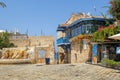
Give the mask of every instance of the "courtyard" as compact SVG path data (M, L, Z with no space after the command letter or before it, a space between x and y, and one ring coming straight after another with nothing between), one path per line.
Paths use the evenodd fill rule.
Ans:
M80 64L64 64L52 65L36 64L25 64L9 65L0 65L0 80L120 80L120 70L117 70L109 68L102 67L97 65L94 65L82 63Z

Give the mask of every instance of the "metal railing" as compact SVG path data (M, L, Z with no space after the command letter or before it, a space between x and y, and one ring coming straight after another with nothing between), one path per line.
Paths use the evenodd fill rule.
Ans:
M70 44L69 39L66 37L62 37L58 39L57 40L57 44L59 45L63 45Z

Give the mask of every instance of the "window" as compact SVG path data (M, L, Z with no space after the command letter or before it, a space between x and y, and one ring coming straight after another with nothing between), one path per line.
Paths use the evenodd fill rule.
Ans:
M75 37L77 33L77 29L75 27L74 31L74 35Z
M86 34L91 33L91 25L89 23L86 27L86 33L88 33Z
M83 40L83 49L87 49L86 40Z
M77 29L76 28L72 30L72 37L73 37L77 35L77 30L76 32Z
M74 35L74 28L72 31L72 38Z
M86 26L84 24L82 27L82 33L84 34L86 31Z
M85 31L86 35L88 32L88 26L86 24Z
M80 32L82 35L82 26L80 26Z
M120 54L120 47L116 47L116 54Z
M81 34L81 26L79 26L78 29L78 33Z
M76 27L75 30L75 36L78 35L78 31Z
M77 36L79 33L79 27L77 27Z
M66 33L66 37L70 37L70 33L67 31Z

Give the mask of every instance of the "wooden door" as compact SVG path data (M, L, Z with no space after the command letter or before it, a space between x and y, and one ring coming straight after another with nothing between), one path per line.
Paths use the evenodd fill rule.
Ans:
M45 63L46 53L46 51L44 50L39 49L37 55L37 63Z

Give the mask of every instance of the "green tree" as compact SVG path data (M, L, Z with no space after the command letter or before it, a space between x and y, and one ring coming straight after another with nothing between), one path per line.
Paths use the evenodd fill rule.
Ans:
M14 44L12 43L10 43L9 38L9 34L6 32L2 32L4 33L0 33L0 49L4 48L13 47L14 47Z
M9 34L7 32L4 32L0 33L0 49L4 48L5 47L10 47L11 46L11 42L10 44L8 37ZM3 2L0 2L0 6L3 8L7 7L5 6L7 5ZM13 45L12 44L12 46L13 46Z
M114 18L118 20L120 20L120 0L111 0L110 3L109 12L113 17Z

